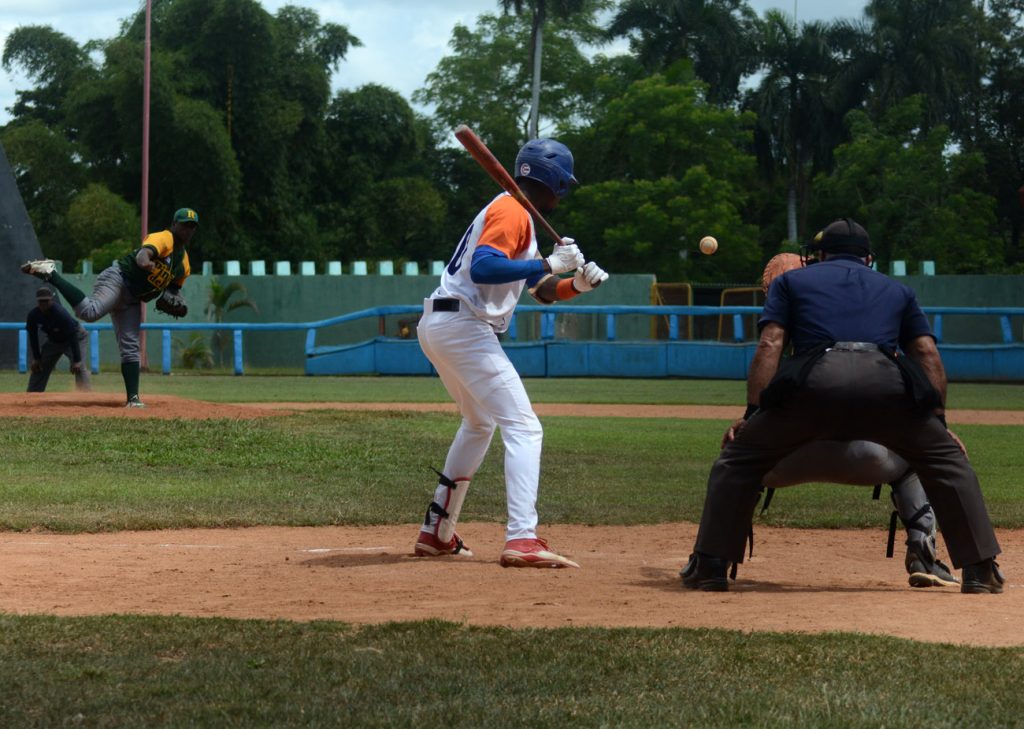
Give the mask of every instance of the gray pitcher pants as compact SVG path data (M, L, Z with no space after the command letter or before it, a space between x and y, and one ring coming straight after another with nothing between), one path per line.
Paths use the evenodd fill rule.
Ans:
M142 319L140 300L131 294L118 266L114 264L100 273L94 284L92 293L73 308L79 319L93 323L109 312L113 325L122 363L140 362L140 334Z

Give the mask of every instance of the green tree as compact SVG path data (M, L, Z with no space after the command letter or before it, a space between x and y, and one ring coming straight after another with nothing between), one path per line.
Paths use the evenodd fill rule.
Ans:
M73 240L69 239L66 228L68 205L86 182L88 171L79 160L79 148L60 133L53 131L37 119L10 124L0 132L0 137L44 255L70 263L79 259L79 252Z
M862 111L852 111L848 117L852 140L836 149L836 170L815 180L819 223L843 216L853 217L866 226L871 236L873 247L883 267L892 259L904 259L912 266L923 260L933 260L941 273L993 273L1003 266L1003 244L995 233L995 200L984 191L984 162L979 154L951 151L952 133L943 125L927 128L925 123L929 113L924 98L917 96L908 98L890 110L877 125Z
M609 2L594 0L498 0L505 14L526 15L528 10L531 18L531 33L529 46L528 67L532 73L531 90L531 99L527 135L530 139L539 137L540 96L542 83L543 32L547 17L567 19L575 15L585 14L590 18L596 10L608 7ZM595 41L598 36L594 27L592 37Z
M425 86L412 95L416 102L435 107L431 122L433 151L428 152L431 178L440 180L440 187L447 198L448 217L444 235L444 249L450 252L483 201L496 194L498 188L461 147L453 147L452 129L465 122L479 134L497 158L510 167L518 150L529 136L530 84L531 73L523 49L529 43L530 25L524 16L484 14L473 29L458 24L451 34L450 52L427 77ZM566 19L548 19L545 49L545 78L540 97L545 119L558 119L557 126L541 133L546 136L561 137L604 111L605 104L628 85L625 75L638 69L632 59L588 59L581 49L593 32L593 23L588 17L574 16Z
M242 184L240 167L225 130L221 114L208 102L183 95L174 85L174 63L170 55L154 54L151 98L150 199L151 215L146 227L164 226L175 209L187 205L198 209L204 224L191 253L197 262L216 256L229 248L237 222ZM77 129L85 161L90 165L90 177L131 203L138 206L142 163L140 150L142 81L141 47L123 37L106 44L100 77L71 91L66 108L69 125Z
M652 72L663 71L682 59L691 60L697 77L707 83L709 99L720 104L737 101L741 79L753 70L756 58L756 15L745 0L626 0L619 5L607 31L610 37L627 37L632 50L645 68Z
M445 257L450 253L451 242L441 236L446 216L446 202L433 184L421 177L398 177L381 181L371 187L369 206L371 213L367 226L369 243L367 254L372 257L383 258L394 255L404 260L423 261Z
M987 188L996 199L1001 232L1007 241L1007 263L1016 264L1018 271L1024 269L1024 245L1021 240L1024 233L1024 210L1019 191L1024 181L1024 0L990 0L988 7L993 39L984 89L979 110L979 120L965 144L966 149L980 152L985 157Z
M779 173L786 182L787 239L798 242L806 228L807 201L814 162L828 152L826 130L835 117L835 110L830 106L831 84L838 66L832 54L829 27L818 22L797 25L790 17L778 10L768 10L761 26L762 75L759 84L747 96L743 105L757 114L756 146L762 167L772 177Z
M19 67L36 85L33 89L16 92L16 101L11 109L12 115L23 121L36 120L48 125L57 125L62 121L64 101L73 84L91 75L92 67L88 54L89 48L80 46L72 38L47 26L18 26L8 36L4 44L2 67L9 72Z
M222 256L300 257L309 248L322 249L321 234L313 207L324 150L324 118L330 95L330 78L350 48L360 43L343 25L321 23L315 11L287 5L271 16L257 0L155 0L153 10L152 85L151 94L150 225L163 222L177 208L188 204L201 212L204 226L192 252L195 261ZM80 46L50 28L17 28L5 46L4 66L23 68L37 87L22 95L11 126L25 126L30 120L43 120L51 133L77 145L68 159L81 162L89 181L99 183L134 205L139 205L144 13L141 9L124 22L117 37ZM45 211L47 219L59 220L65 209ZM89 60L92 51L102 54L98 65Z
M753 116L707 103L704 96L707 86L687 74L688 64L674 66L672 76L658 75L633 83L624 96L609 103L605 115L573 140L583 184L567 198L561 211L562 228L579 240L587 255L612 271L653 272L666 281L754 281L761 257L755 227L744 223L743 215L756 160L743 150L749 149ZM722 242L718 253L711 257L695 255L700 237L711 234Z
M437 179L441 177L431 159L433 152L428 126L396 91L374 84L367 84L353 91L341 91L331 102L325 123L325 141L315 208L319 226L324 230L324 254L335 258L392 257L419 260L418 256L435 255L436 247L449 248L443 229L446 207Z
M425 86L413 95L414 102L435 106L434 116L448 142L452 128L462 123L468 124L486 141L499 159L508 159L529 136L530 86L531 71L520 49L528 44L530 25L522 16L495 16L486 14L479 17L475 30L457 24L449 44L451 51L427 77ZM580 48L590 36L593 27L588 18L575 16L567 20L552 19L545 54L548 61L540 104L546 110L545 117L560 120L553 135L572 123L578 107L590 92L593 79L590 62Z
M970 0L871 0L864 10L870 24L871 52L869 57L875 65L869 102L876 117L911 95L922 94L925 114L921 122L927 126L945 124L959 137L972 125L973 107L977 102L987 61L987 28L981 3Z
M102 258L91 261L98 270L112 263L104 246L115 242L122 246L113 258L119 257L135 247L127 241L137 241L140 232L138 216L134 207L99 183L91 183L70 202L67 215L67 232L70 244L76 248L73 257L64 258L67 265L78 265L82 259L91 258L94 251Z

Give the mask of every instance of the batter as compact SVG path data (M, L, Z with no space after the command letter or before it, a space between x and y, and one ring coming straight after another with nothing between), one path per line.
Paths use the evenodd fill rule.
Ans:
M486 454L496 428L500 428L505 451L504 466L508 515L505 547L499 560L502 566L533 567L579 567L577 563L554 551L537 533L537 500L543 431L519 376L499 343L498 335L507 330L520 296L526 285L534 298L547 305L591 290L609 277L595 262L585 263L583 253L568 237L545 258L540 256L533 221L522 206L504 192L479 211L459 243L434 292L426 301L418 329L419 344L459 408L463 419L451 446L413 551L419 556L473 555L454 530L469 486ZM566 146L552 139L534 139L522 147L515 162L515 178L526 196L542 214L552 211L575 183L572 154ZM558 275L575 272L564 280Z

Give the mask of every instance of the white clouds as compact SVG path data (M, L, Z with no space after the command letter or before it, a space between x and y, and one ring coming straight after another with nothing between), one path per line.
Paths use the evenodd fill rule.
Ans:
M364 45L350 49L334 80L335 88L355 88L367 83L376 83L392 88L408 98L419 88L447 50L447 44L455 24L473 25L479 15L485 12L497 12L498 0L463 0L458 3L442 0L340 0L313 2L308 1L303 4L318 11L321 21L344 24ZM286 0L267 0L262 4L272 13L285 4Z

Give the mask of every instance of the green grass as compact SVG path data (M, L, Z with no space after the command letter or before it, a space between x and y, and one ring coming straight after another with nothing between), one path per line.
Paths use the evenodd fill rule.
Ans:
M428 467L441 468L459 418L439 413L322 411L256 420L189 421L87 418L74 420L9 418L0 434L4 496L0 501L0 529L46 528L57 532L216 526L408 523L419 519L437 480ZM726 422L659 419L546 417L539 510L545 523L630 524L699 519L707 476ZM870 489L822 484L781 490L764 522L805 527L878 527L887 523L890 502L870 500ZM1019 499L1019 475L1024 469L1024 455L1016 445L1016 429L1009 426L964 426L958 429L969 446L994 520L1001 527L1024 525L1024 502ZM501 438L496 437L464 509L462 520L505 521Z
M312 377L290 374L269 376L175 373L168 376L151 373L143 376L142 392L218 402L328 401L341 402L449 402L450 398L437 377ZM745 405L745 382L739 380L526 378L524 382L532 400L539 403L560 402L642 404L678 404ZM949 407L965 409L1024 410L1024 384L952 383L949 388ZM93 378L96 391L122 393L123 387L119 372L104 372ZM27 384L27 376L4 370L0 375L0 392L22 392ZM52 393L73 390L73 381L66 372L54 373L49 389Z
M568 727L700 727L1017 726L1024 711L1019 684L1024 658L1019 650L924 645L902 640L842 634L807 636L700 630L598 629L518 630L470 627L434 621L353 628L342 624L159 617L66 618L0 616L0 726L111 726Z
M618 629L510 630L429 621L357 627L336 623L118 616L67 618L0 615L0 726L203 726L702 727L1007 726L1019 724L1024 705L1018 686L1024 663L1022 651L943 646L856 635L751 634L720 630ZM256 420L179 421L96 418L6 418L0 431L0 529L43 528L66 532L217 525L410 523L419 519L436 481L427 466L440 467L459 419L452 414L321 412ZM726 422L665 419L547 417L539 509L543 523L631 524L698 519L707 476ZM142 392L218 401L449 401L436 378L338 378L147 375ZM535 402L743 404L742 381L526 380ZM764 523L805 527L885 527L891 505L869 499L869 488L813 485L781 490ZM1024 506L1018 486L1024 462L1016 427L960 426L999 527L1024 526ZM505 521L501 441L496 438L463 512L463 520ZM1024 387L960 384L951 386L952 407L1024 409ZM121 393L120 375L106 372L95 380L99 389ZM0 391L22 391L25 376L0 373ZM71 390L70 379L62 373L51 389Z

